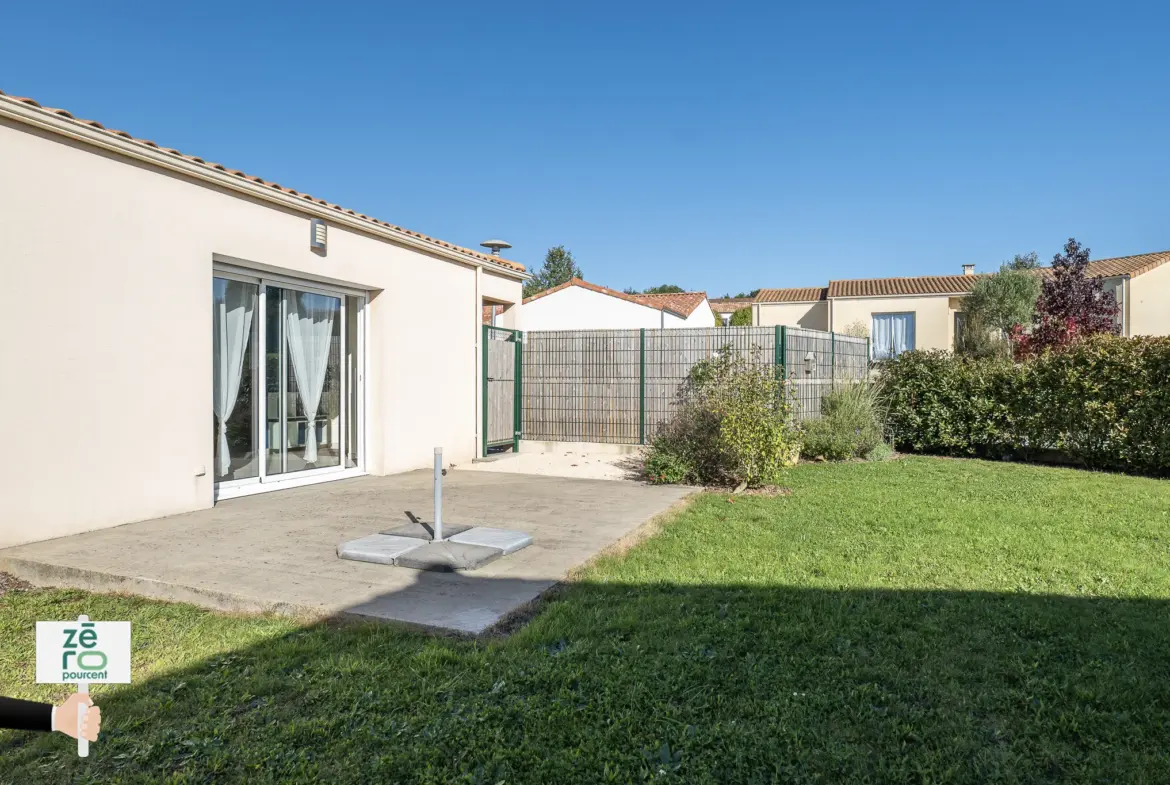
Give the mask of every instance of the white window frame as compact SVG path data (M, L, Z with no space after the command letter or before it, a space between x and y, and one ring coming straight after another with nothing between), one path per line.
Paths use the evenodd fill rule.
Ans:
M255 432L260 444L254 445L257 455L257 476L253 477L214 482L213 496L215 501L346 478L366 475L366 446L369 439L366 414L369 355L367 343L369 312L368 291L320 283L283 275L249 270L238 266L217 262L213 265L212 276L258 285L257 314L258 323L257 346L254 350L253 385L263 391L257 398L257 426ZM267 474L268 435L266 367L267 327L267 290L269 286L313 293L340 299L341 358L345 358L348 297L357 298L360 311L357 322L358 361L356 428L359 438L355 467L346 467L348 430L345 425L349 404L348 375L344 366L340 375L339 452L341 459L339 465L290 473ZM287 357L282 356L281 379L287 379Z

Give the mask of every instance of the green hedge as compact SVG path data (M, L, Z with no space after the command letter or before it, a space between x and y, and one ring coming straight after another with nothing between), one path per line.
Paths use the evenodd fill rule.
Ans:
M943 454L1031 460L1058 460L1099 468L1170 477L1170 338L1125 338L1104 335L1092 337L1062 352L1051 352L1021 364L999 359L968 359L941 352L908 352L881 365L880 379L889 414L890 433L898 449Z

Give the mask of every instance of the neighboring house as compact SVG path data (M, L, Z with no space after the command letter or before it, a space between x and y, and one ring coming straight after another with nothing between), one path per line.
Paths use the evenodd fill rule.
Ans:
M714 316L703 292L654 295L632 295L574 278L567 282L538 293L524 300L524 322L526 330L614 329L701 327L714 326Z
M757 294L752 306L753 316L752 324L762 326L785 325L825 331L829 330L829 321L827 295L828 290L824 287L806 287L804 288L770 289L761 289Z
M7 413L0 502L0 547L210 507L217 499L360 475L385 474L430 466L435 445L453 462L469 461L480 452L481 354L479 350L483 304L503 304L502 323L519 328L524 268L516 263L419 234L297 191L23 99L0 95L0 258L8 290L0 348L6 383L0 386L0 409Z
M735 312L744 308L750 308L754 302L754 299L750 297L742 297L740 298L718 298L709 300L709 304L712 311L719 316L723 325L728 325L732 316Z
M953 349L956 327L962 325L963 301L979 278L972 265L964 265L962 275L836 280L824 288L762 289L753 302L753 324L797 326L820 330L841 331L859 322L870 334L875 359L910 349ZM1122 335L1170 335L1170 251L1091 261L1088 274L1102 279L1104 290L1113 292L1119 303L1119 327ZM1051 276L1051 268L1040 268L1040 275Z
M637 300L662 310L667 316L664 327L715 327L714 314L704 292L681 292L679 293L649 294L631 295ZM674 323L676 317L681 319L682 324Z

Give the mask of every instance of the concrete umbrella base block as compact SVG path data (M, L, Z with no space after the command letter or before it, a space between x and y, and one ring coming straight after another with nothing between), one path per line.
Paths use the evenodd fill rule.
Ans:
M415 538L429 541L433 539L433 523L418 521L413 521L379 532L384 535ZM446 539L470 530L472 526L443 523L443 537Z
M340 544L337 548L338 558L388 565L394 565L397 558L413 549L417 549L422 543L417 539L376 534Z
M424 524L408 524L417 528L399 527L388 531L392 532L409 531L411 536L382 533L343 543L337 547L338 558L423 570L451 572L473 570L530 545L533 539L523 532L487 527L451 527L452 531L460 532L440 542L434 542ZM449 530L445 525L444 534Z
M479 545L463 544L447 540L439 542L428 542L397 557L395 562L397 566L421 570L447 572L473 570L483 566L501 557L504 552L500 549Z
M476 527L451 536L450 540L457 543L490 547L499 549L506 555L526 547L532 543L532 537L524 532L487 527Z

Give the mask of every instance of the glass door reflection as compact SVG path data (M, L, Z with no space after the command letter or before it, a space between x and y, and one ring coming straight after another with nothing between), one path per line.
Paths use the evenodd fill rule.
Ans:
M346 411L342 367L345 316L342 297L290 288L267 286L266 291L266 475L286 474L341 466L344 453Z

